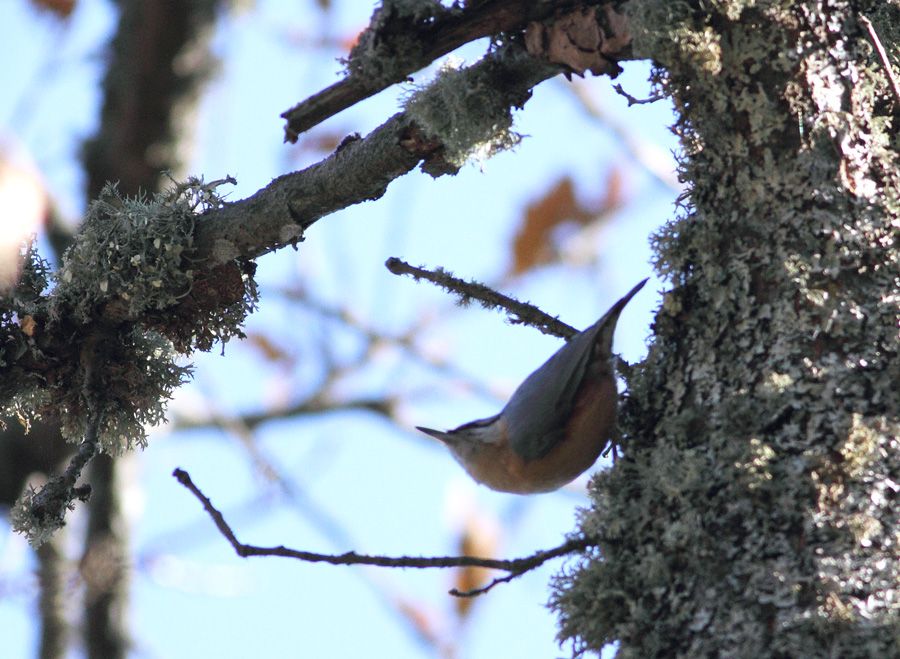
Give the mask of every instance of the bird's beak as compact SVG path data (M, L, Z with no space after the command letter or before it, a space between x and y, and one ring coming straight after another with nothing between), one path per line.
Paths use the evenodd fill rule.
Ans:
M450 439L450 434L446 432L436 430L424 427L416 426L416 429L441 441L447 443Z

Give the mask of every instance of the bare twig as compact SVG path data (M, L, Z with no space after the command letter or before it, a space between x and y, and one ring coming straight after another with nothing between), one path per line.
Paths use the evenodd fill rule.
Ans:
M35 516L40 519L47 518L64 517L64 510L70 506L75 499L86 501L89 497L91 489L89 485L77 487L75 485L84 468L96 454L98 449L98 438L99 414L93 414L84 439L62 474L54 477L32 498L32 509Z
M582 108L589 116L599 121L618 138L634 161L665 186L676 192L680 192L683 188L674 171L674 164L667 166L672 160L667 152L650 142L643 139L629 126L610 115L592 98L584 84L572 84L565 87L574 93Z
M250 428L232 427L233 431L248 454L254 466L268 483L275 485L290 507L334 546L346 547L357 545L349 530L345 528L342 522L325 507L316 502L294 472L290 477L265 451ZM370 588L373 594L380 600L382 608L386 611L392 611L405 630L410 633L415 641L433 650L440 646L440 640L416 615L410 615L410 611L420 609L415 603L411 602L387 581L383 573L377 573L377 568L370 567L355 571L354 576ZM259 503L254 510L254 515L259 514Z
M583 537L571 539L556 548L539 552L527 557L515 559L492 559L469 556L418 557L408 556L395 557L375 555L367 555L351 552L340 554L325 554L293 549L282 546L270 547L261 547L245 544L239 541L222 514L193 482L188 473L177 467L172 475L199 500L216 525L220 532L229 542L240 557L261 556L274 556L292 558L309 562L322 562L334 565L369 565L381 567L410 568L437 568L480 567L507 571L509 578L498 580L498 584L509 580L535 568L554 558L581 551L596 545L595 541ZM458 593L451 591L452 595L471 596L479 593Z
M543 333L568 339L578 333L576 329L542 311L534 305L524 303L502 294L481 283L459 279L441 268L430 270L413 266L393 256L384 263L389 271L397 275L409 275L416 279L424 279L433 283L458 296L463 304L469 303L473 299L478 300L484 308L493 309L500 308L506 310L511 315L510 322L514 324L525 324L536 328Z
M617 93L625 98L628 102L628 106L646 104L651 104L663 99L665 97L661 94L655 94L645 99L639 99L631 95L625 91L621 84L614 84L613 88Z
M33 547L37 548L51 538L53 533L65 525L65 514L68 509L74 509L74 500L87 501L91 493L91 486L87 484L76 486L77 481L86 465L94 458L98 451L99 441L99 429L102 413L95 408L88 421L84 438L63 473L52 476L38 492L32 489L23 494L12 513L13 529L26 536Z
M461 591L455 588L451 589L448 593L454 596L462 598L470 598L478 596L487 592L500 583L507 583L524 574L524 572L513 572L503 577L499 577L492 580L484 586L470 590L465 591Z
M872 23L865 15L860 14L858 18L859 22L867 29L869 36L878 54L887 77L895 99L900 107L900 84L893 72L892 66L885 50Z
M368 411L392 419L394 405L392 400L388 398L359 399L344 401L331 401L327 396L318 394L295 404L237 416L226 416L213 413L202 417L192 418L185 416L174 416L171 420L172 428L176 430L188 430L211 427L229 428L237 424L252 429L275 419L283 419L335 411L353 410Z
M343 527L343 523L325 507L316 502L293 471L290 477L257 446L247 430L248 438L240 438L243 445L247 448L266 481L273 482L279 491L287 500L290 509L307 522L333 546L351 546L355 544L351 532ZM409 613L420 609L416 604L411 602L380 573L374 567L367 570L357 570L354 576L367 586L379 600L386 611L392 611L415 642L433 650L438 640L424 632L419 619ZM199 525L196 521L180 528L169 529L145 544L145 550L136 562L139 568L146 569L175 547L197 542L200 538L195 531ZM272 493L269 491L256 495L240 504L233 510L234 516L257 519L261 510L272 510ZM0 579L0 591L4 585Z

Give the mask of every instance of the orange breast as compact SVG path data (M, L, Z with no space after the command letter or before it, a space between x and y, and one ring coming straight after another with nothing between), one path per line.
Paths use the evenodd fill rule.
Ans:
M464 465L469 474L476 480L495 490L523 494L553 491L570 482L593 465L612 433L616 417L617 395L614 378L610 377L586 378L580 390L566 429L565 438L542 457L526 462L513 451L507 442L483 445L474 456L469 456Z

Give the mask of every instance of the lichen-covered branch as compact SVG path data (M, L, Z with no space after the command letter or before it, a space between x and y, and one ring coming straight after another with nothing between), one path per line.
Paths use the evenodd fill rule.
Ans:
M84 469L99 451L99 434L102 411L95 407L88 423L83 440L63 473L54 476L39 490L30 489L25 492L15 506L11 516L14 530L26 536L34 547L39 547L49 539L54 532L65 525L65 517L67 510L74 507L74 500L88 501L92 490L89 485L76 485Z
M533 21L527 35L508 38L473 65L462 69L444 68L433 82L420 88L407 100L405 108L363 139L349 138L328 159L303 171L282 176L251 197L208 214L198 222L195 247L210 268L237 258L252 258L282 246L302 240L303 232L321 217L359 202L380 198L391 181L419 166L433 177L456 172L472 155L486 155L516 143L518 137L511 129L511 109L523 107L533 86L561 72L619 73L617 60L632 57L629 21L615 10L619 3L607 3L600 8L565 14L544 24ZM468 11L496 11L506 16L503 2L473 3ZM367 54L368 62L404 59L389 49L376 60ZM415 3L414 20L429 22L416 12L427 3ZM398 3L390 3L380 16L384 19ZM546 12L548 3L538 3Z
M281 115L286 120L285 141L296 142L299 135L322 121L394 84L406 81L411 74L466 43L485 37L525 30L525 25L557 16L574 7L587 7L602 4L599 0L490 0L445 6L436 0L384 0L376 10L368 27L363 33L347 59L347 74L345 78L301 102Z
M27 419L49 412L59 422L64 436L73 440L82 436L85 422L97 408L103 413L97 442L105 452L113 454L144 444L145 426L161 422L167 400L191 370L177 361L177 353L209 348L216 338L225 339L240 332L240 324L253 303L252 280L241 281L238 302L195 313L194 317L177 316L168 311L193 290L194 272L185 256L192 243L196 205L216 205L218 198L199 182L145 200L121 198L111 186L91 206L83 226L56 277L57 285L49 294L47 268L32 250L27 253L26 275L4 300L5 358L0 373L9 378L9 389L0 403L5 413ZM101 379L102 395L94 395L98 385L87 386L90 372Z
M397 275L411 275L415 280L424 279L441 287L459 297L460 303L464 305L474 300L478 300L484 308L501 308L507 311L510 316L510 322L516 324L524 324L534 327L543 333L568 339L578 333L576 329L548 314L531 304L519 301L502 294L481 283L459 279L443 269L430 270L413 266L397 258L391 257L385 264L389 271Z
M471 67L447 71L434 82L413 96L406 111L395 115L364 138L348 140L325 160L302 171L281 176L252 196L206 214L198 220L195 245L197 256L211 267L236 258L253 258L301 239L304 231L322 217L357 203L380 198L391 182L420 165L434 175L457 172L464 157L493 144L503 144L510 141L511 109L524 105L533 86L559 72L560 68L530 57L521 46L512 45L499 49ZM427 121L429 117L438 114L454 118L441 127Z

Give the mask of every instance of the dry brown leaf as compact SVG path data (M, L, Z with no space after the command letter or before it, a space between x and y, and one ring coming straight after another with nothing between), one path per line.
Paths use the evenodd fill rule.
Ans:
M40 9L45 10L57 15L57 17L64 19L69 18L75 7L75 0L32 0L32 4Z
M620 170L614 167L609 173L606 180L606 186L603 200L595 211L595 217L607 215L619 209L623 204L625 200L624 193L624 179Z
M591 210L582 207L575 197L573 180L566 175L554 184L543 197L527 206L523 223L514 239L512 274L519 275L541 264L550 262L554 257L555 251L552 246L551 235L553 229L565 222L585 223L593 216Z
M322 153L330 153L336 150L343 142L347 137L347 131L315 131L306 138L303 142L303 147L310 150Z
M35 333L37 328L37 324L33 316L29 315L22 316L19 321L19 324L22 331L26 336L33 337Z
M296 148L291 150L291 158L294 163L304 163L310 158L318 159L324 154L332 153L339 149L349 141L353 141L353 136L342 130L318 130L306 134L297 143Z
M577 199L572 179L568 176L561 177L540 199L528 205L520 228L514 239L512 265L509 273L515 277L537 266L552 262L557 258L557 251L553 243L552 236L554 229L566 223L584 225L604 219L624 204L624 183L622 173L613 167L605 182L604 197L598 202L584 204Z
M484 558L495 558L498 552L499 538L499 533L496 522L475 509L470 509L457 541L459 555L474 556ZM496 576L496 572L489 569L477 567L464 567L456 570L454 578L454 588L461 592L467 592L481 587L485 585ZM461 619L465 619L468 615L475 600L463 597L454 599L457 616Z
M395 604L397 609L411 625L423 640L433 647L440 647L440 636L439 631L440 627L439 620L435 614L429 611L424 607L406 598L395 598Z

